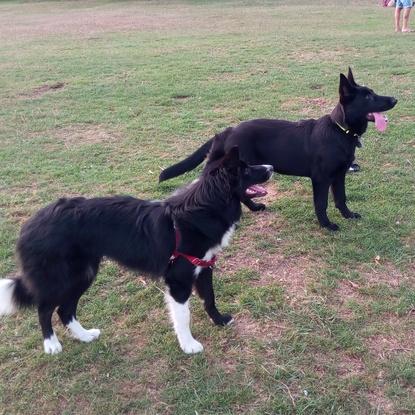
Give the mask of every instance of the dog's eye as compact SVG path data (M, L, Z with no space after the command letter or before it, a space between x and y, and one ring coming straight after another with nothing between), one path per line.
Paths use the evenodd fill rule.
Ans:
M369 100L373 99L373 95L371 93L367 93L365 96L365 98Z

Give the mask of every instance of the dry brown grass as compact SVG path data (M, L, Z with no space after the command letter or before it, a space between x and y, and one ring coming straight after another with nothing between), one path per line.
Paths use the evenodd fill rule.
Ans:
M260 320L252 318L249 313L244 312L236 315L233 325L233 329L236 337L241 339L250 340L255 339L264 343L276 341L281 337L282 333L286 330L286 326L274 319Z
M78 124L56 129L50 132L60 143L63 143L66 148L72 148L90 144L105 143L113 143L122 140L121 134L115 131L112 131L107 127L95 124Z
M294 111L299 112L304 116L311 117L316 116L320 116L323 114L330 113L334 107L336 103L334 99L327 99L322 97L312 98L299 97L288 100L281 104L281 108L287 111Z
M362 306L366 305L371 301L370 296L365 292L369 289L376 287L380 285L384 285L392 289L397 289L402 286L413 286L415 282L413 277L414 273L414 267L410 267L405 271L400 270L391 263L382 264L375 259L374 263L362 265L356 270L360 277L360 281L342 280L338 281L337 287L334 290L332 299L335 304L340 316L348 321L353 318L354 314L349 306L352 301Z
M413 318L410 314L401 317L390 314L383 315L382 327L379 329L380 333L372 335L368 338L366 343L370 353L378 360L386 361L395 355L410 352L412 351L415 343L415 326L413 323Z
M9 40L31 39L52 36L73 36L92 40L104 33L135 32L175 32L192 31L196 27L201 31L225 33L257 31L257 23L251 19L251 14L245 8L233 7L223 8L220 16L201 14L193 7L182 4L178 7L174 3L170 5L153 3L144 5L124 3L116 7L110 4L103 5L96 1L88 0L77 4L78 8L73 8L73 2L67 2L50 7L47 2L35 6L29 3L22 5L20 13L4 7L0 20L0 39ZM262 30L275 30L275 20L269 14L269 9L262 6L255 6L255 13L260 15ZM13 18L13 26L7 23Z
M303 50L300 52L294 51L288 55L299 62L306 62L325 61L329 61L335 63L342 64L344 59L345 47L340 50L327 49L315 50ZM356 53L356 50L352 48L346 48L347 51L351 53Z
M368 401L374 410L376 410L376 414L383 415L402 415L402 412L396 412L393 404L391 400L387 398L385 388L381 386L378 386L372 390L367 396Z
M367 264L360 269L360 275L363 280L363 284L370 287L375 285L382 284L392 288L396 288L403 285L411 285L415 284L414 278L415 268L414 263L405 272L399 269L394 265L390 263L376 263L377 259L375 257L375 264Z

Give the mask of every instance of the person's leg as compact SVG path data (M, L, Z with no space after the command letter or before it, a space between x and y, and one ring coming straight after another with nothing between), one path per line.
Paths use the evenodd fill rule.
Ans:
M408 32L410 31L409 24L409 18L411 10L411 7L407 7L403 9L403 17L402 28L402 32Z
M401 30L400 21L401 11L402 9L398 7L396 7L395 10L395 32L400 32Z

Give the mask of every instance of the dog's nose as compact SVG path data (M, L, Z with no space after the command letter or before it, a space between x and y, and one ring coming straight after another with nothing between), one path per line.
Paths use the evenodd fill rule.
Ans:
M395 98L391 98L391 104L393 107L397 104L398 100Z

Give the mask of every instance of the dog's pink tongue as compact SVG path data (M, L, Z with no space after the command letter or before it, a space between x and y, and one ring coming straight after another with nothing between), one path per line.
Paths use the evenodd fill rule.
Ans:
M375 121L375 126L378 131L383 132L386 130L387 126L387 117L380 113L373 113L373 114Z

